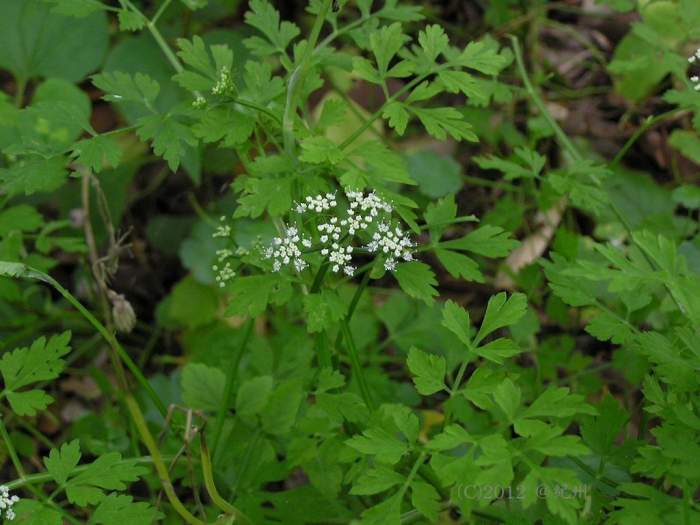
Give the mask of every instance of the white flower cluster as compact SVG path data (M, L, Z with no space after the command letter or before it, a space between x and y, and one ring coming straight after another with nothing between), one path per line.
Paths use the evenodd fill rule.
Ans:
M4 518L7 520L12 520L15 518L15 514L12 508L14 504L18 502L20 498L15 495L10 496L8 487L4 485L0 485L0 517L2 517L4 512Z
M309 196L306 197L305 202L298 203L295 208L296 212L302 214L308 211L314 211L318 213L329 210L337 206L337 201L334 193L326 193L325 195Z
M234 255L232 250L228 249L221 249L216 251L217 259L217 264L213 265L212 269L216 273L215 280L218 285L222 288L225 287L228 282L235 277L236 273L232 268L230 258Z
M222 68L220 72L217 81L210 92L214 95L224 95L233 91L233 87L234 87L230 72L228 69Z
M699 47L692 56L688 58L689 63L694 64L700 61L700 49ZM693 84L695 84L695 90L700 91L700 76L694 74L690 79Z
M414 244L407 234L402 231L400 227L395 227L392 232L391 226L386 222L379 224L367 248L371 253L381 253L386 257L384 266L387 271L394 271L399 259L406 261L413 260L412 252Z
M309 264L303 259L300 246L306 248L311 248L312 244L311 240L300 235L298 228L291 226L285 230L284 237L277 237L273 238L272 246L268 247L265 252L266 259L273 259L273 271L277 272L284 266L292 264L297 272L303 271Z
M349 203L344 214L338 213L338 200L335 193L327 193L314 196L307 196L304 201L296 204L294 210L301 215L316 215L320 218L309 217L316 225L319 252L329 263L332 272L352 276L357 269L352 263L353 252L357 249L351 244L356 236L366 232L370 237L369 244L360 247L384 257L384 265L387 270L394 270L398 260L412 261L413 241L398 227L392 229L389 215L393 210L392 206L374 192L366 194L362 192L349 190L345 194ZM292 263L298 272L309 266L304 259L300 246L311 248L313 244L309 239L302 238L297 228L288 228L285 238L275 238L272 245L265 252L266 259L274 259L273 271L278 271L284 266Z

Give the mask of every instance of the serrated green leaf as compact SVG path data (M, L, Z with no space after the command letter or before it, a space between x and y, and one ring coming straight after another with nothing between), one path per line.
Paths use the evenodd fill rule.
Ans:
M146 74L140 73L133 75L119 71L107 72L91 76L92 81L95 86L105 92L104 100L115 102L133 102L141 104L147 107L151 107L160 92L160 87L159 83Z
M345 442L347 445L363 454L374 456L378 462L391 465L396 463L400 460L402 456L408 452L408 447L406 443L401 441L385 430L381 428L372 428L364 431L362 435L357 435Z
M471 124L465 121L461 113L456 109L452 107L430 108L419 108L412 105L409 109L417 116L429 134L439 140L446 140L448 135L458 141L465 140L477 142L478 138L474 132Z
M306 318L306 324L307 330L311 333L319 332L330 328L345 316L347 308L345 303L335 291L326 290L319 293L314 293L303 296L303 306Z
M248 379L242 383L238 391L236 399L236 413L244 417L250 417L259 414L268 402L273 389L273 380L272 376L259 376L259 377Z
M261 56L266 56L278 52L283 52L294 38L300 34L299 28L293 23L286 21L280 22L280 15L267 0L251 0L249 4L250 11L245 12L245 22L249 25L256 28L265 35L269 43L258 37L253 37L246 40L245 45L255 54Z
M465 346L472 349L471 336L471 329L469 313L452 300L448 300L445 304L442 311L442 325L456 335Z
M96 504L104 498L104 490L123 490L127 488L127 483L136 481L147 472L146 468L136 465L135 462L122 460L121 454L115 452L111 452L100 456L77 475L68 480L66 487L66 494L70 502L82 506Z
M102 499L87 524L102 525L150 525L160 520L163 516L159 511L148 503L144 502L134 502L131 496L110 493Z
M199 410L205 410L213 412L217 412L224 402L224 394L226 379L224 372L221 369L200 363L189 363L183 368L181 377L182 397L187 406Z
M42 381L47 381L57 378L63 370L65 363L62 357L70 351L69 342L72 334L68 331L52 337L48 341L43 337L35 340L30 347L20 348L5 354L0 361L0 372L3 376L4 384L3 393L11 404L12 410L20 415L35 415L38 410L43 410L53 399L41 390L20 391L23 387Z
M434 297L438 295L438 291L434 287L438 284L432 269L427 264L417 261L412 261L399 264L395 272L395 276L402 290L408 295L421 300L430 306L434 301Z
M489 225L485 225L478 228L460 239L443 242L440 244L442 247L454 250L462 250L467 251L488 257L503 257L508 255L513 249L519 245L519 242L510 238L510 233L497 226Z
M72 155L78 163L82 164L97 173L101 172L106 167L110 167L114 168L118 166L122 157L122 149L115 141L108 137L99 135L90 138L81 140L73 146Z
M418 392L423 395L430 395L441 390L446 389L444 379L446 372L446 362L444 357L426 353L412 346L409 352L407 360L407 365L412 374L412 378Z
M332 164L336 164L344 158L344 154L337 145L331 140L322 136L315 136L303 140L300 144L302 151L299 158L305 162L316 164L328 163Z
M507 326L514 324L524 316L527 310L527 299L525 295L521 293L516 293L507 298L506 292L502 292L491 297L488 302L486 312L480 328L475 338L475 344L477 344L494 331Z
M432 523L436 523L441 509L441 496L433 486L420 480L416 480L411 483L411 500L413 507L417 510Z
M380 466L361 473L357 479L353 483L350 494L357 495L374 495L385 491L399 484L403 483L404 477L393 470L386 467Z
M290 299L292 290L288 282L282 277L266 275L237 277L230 288L233 298L226 311L226 315L242 315L255 317L263 313L269 303L278 304L283 304Z
M8 168L0 168L0 182L5 191L12 196L23 194L31 195L38 192L51 192L62 186L68 175L66 168L66 159L59 156L47 159L36 157L32 157L20 160Z
M172 171L176 171L187 154L188 148L196 145L197 141L189 127L181 123L172 116L154 115L139 119L138 124L137 134L142 141L150 140L155 154L163 157Z
M79 441L77 439L67 443L62 444L60 449L51 449L48 457L44 457L44 464L48 472L59 486L64 486L75 468L79 463L81 456Z

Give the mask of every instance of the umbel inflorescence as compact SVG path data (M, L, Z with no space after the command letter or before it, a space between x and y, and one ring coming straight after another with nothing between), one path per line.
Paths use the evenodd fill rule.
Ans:
M413 261L414 243L394 217L392 205L375 193L347 190L344 194L345 199L339 199L337 193L327 193L307 197L295 205L287 222L281 225L279 235L273 238L271 243L262 249L263 259L271 263L271 271L278 272L288 269L300 273L316 262L326 263L331 272L353 276L357 269L354 259L358 253L373 255L380 260L386 271L394 271L399 261ZM235 254L230 250L220 250L215 268L217 282L223 286L236 275L230 264ZM222 224L215 233L215 237L231 237L231 227Z
M15 495L10 496L8 487L4 485L0 485L0 518L3 518L7 520L13 520L15 517L15 513L13 509L14 504L18 502L20 498Z

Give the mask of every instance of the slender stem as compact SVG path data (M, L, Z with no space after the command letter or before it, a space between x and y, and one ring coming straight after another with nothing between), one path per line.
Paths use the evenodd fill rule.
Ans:
M220 509L235 518L236 522L251 523L249 519L239 510L223 498L219 493L214 482L211 461L204 434L200 435L200 453L203 477L205 487L213 503Z
M577 149L551 115L540 96L531 83L524 64L521 48L517 37L510 35L518 69L522 80L528 93L544 118L550 125L559 141L575 160L583 159Z
M27 84L27 78L23 76L17 76L16 79L16 84L14 100L16 107L21 108L23 104L25 91Z
M364 375L358 352L353 339L347 321L343 320L341 323L341 329L344 336L351 363L353 374L357 380L363 399L368 408L373 412L375 409L375 405Z
M0 418L0 434L4 442L9 456L21 480L26 480L27 477L25 471L21 462L18 456L15 448L8 433L2 418Z
M615 167L620 163L630 149L641 137L645 132L659 122L675 116L679 113L687 111L685 108L676 108L674 109L655 116L650 116L645 119L641 126L638 127L634 134L630 137L611 162L611 166Z
M41 275L41 279L53 286L65 299L77 309L104 338L110 345L129 370L134 376L164 418L168 411L158 395L128 354L123 348L114 335L97 319L67 290L51 277L46 274L32 270Z
M170 503L176 511L185 521L191 525L204 525L205 523L190 513L185 507L176 494L169 476L168 470L161 456L160 451L147 425L140 408L132 396L129 393L126 397L126 403L132 418L141 436L141 438L153 459L154 466Z
M164 0L163 2L155 14L152 18L152 24L154 24L155 25L160 17L164 12L170 4L172 0Z
M136 14L142 17L148 30L173 68L179 73L185 70L179 60L165 40L155 24L157 19L151 20L129 0L124 0L125 4ZM166 0L165 5L170 2Z
M284 150L288 155L293 156L295 144L294 126L294 122L297 111L299 91L303 88L304 83L308 70L310 60L317 42L326 17L330 8L332 0L323 0L323 4L316 18L303 55L299 63L290 76L283 119L283 128Z
M218 445L221 437L224 421L230 403L234 382L242 356L245 351L254 327L255 318L250 318L246 323L244 330L243 338L237 352L231 362L226 378L223 399L218 411L214 426L213 443L212 450L215 456L218 449Z

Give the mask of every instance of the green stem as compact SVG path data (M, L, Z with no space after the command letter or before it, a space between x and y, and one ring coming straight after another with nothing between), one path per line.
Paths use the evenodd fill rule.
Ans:
M9 456L21 480L26 480L26 474L12 442L5 426L4 422L2 418L0 418L0 434L4 442Z
M652 117L650 116L645 119L641 126L638 127L634 134L630 137L611 162L611 166L615 167L620 163L630 149L639 139L645 132L659 122L677 115L678 113L688 111L684 108L677 108Z
M164 463L157 445L147 425L140 408L132 396L129 394L124 397L131 416L141 436L141 438L153 459L153 463L160 480L163 489L170 503L174 509L185 521L191 525L205 525L205 523L190 513L185 507L176 494L172 483L169 476L168 469Z
M23 104L25 91L27 84L27 78L23 76L17 76L16 79L16 84L14 100L16 107L21 108Z
M155 25L160 17L164 12L170 4L172 0L164 0L163 2L155 14L152 18L152 23Z
M517 37L511 35L510 37L514 52L519 73L528 93L544 118L550 125L558 140L576 161L583 159L577 149L551 115L540 96L531 83L524 64L521 48Z
M375 409L375 405L369 388L364 375L358 352L351 334L347 321L343 320L341 323L341 329L344 336L351 363L353 374L357 381L364 401L368 408L373 412Z
M215 420L213 445L212 449L215 457L218 449L218 445L221 437L224 421L230 403L234 382L243 353L244 353L252 333L255 322L255 318L250 318L247 322L245 327L242 341L238 350L231 362L226 379L224 391L223 401L220 406Z
M113 334L106 329L104 325L87 310L69 291L64 288L54 279L48 275L33 269L27 267L30 272L34 272L40 280L46 282L56 289L64 298L80 312L111 346L122 361L133 375L164 418L167 413L167 409L153 388L131 358L126 352Z
M323 4L316 18L303 55L298 65L290 75L282 125L283 129L284 150L288 155L293 156L295 143L294 122L297 111L299 93L304 84L305 79L309 68L309 62L311 58L325 20L331 5L332 0L324 0Z
M204 434L200 436L200 453L203 477L205 487L213 503L221 510L234 517L236 522L251 523L249 519L239 510L223 498L219 493L214 482L211 461Z

